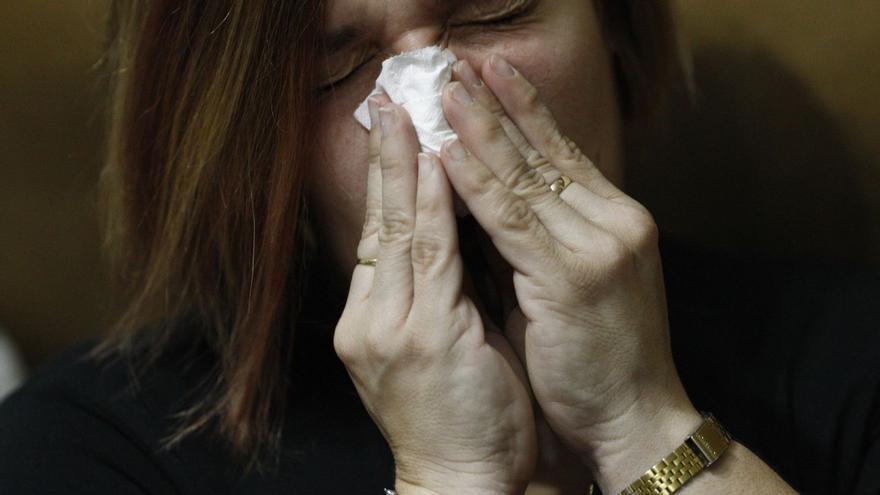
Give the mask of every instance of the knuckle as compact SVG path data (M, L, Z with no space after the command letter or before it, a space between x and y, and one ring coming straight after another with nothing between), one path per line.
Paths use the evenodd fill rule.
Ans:
M411 258L414 272L419 274L426 275L434 273L438 271L447 255L445 246L446 242L439 238L432 235L415 236L412 241L412 247Z
M435 347L432 343L430 338L427 332L412 332L407 335L402 344L402 351L407 357L414 358L425 358L431 356Z
M603 247L586 261L580 262L578 268L570 272L574 275L570 282L573 290L580 297L586 295L611 291L624 279L629 278L635 271L635 254L623 242L608 234L604 239L598 240L596 244Z
M334 351L342 362L346 364L354 363L359 357L355 343L346 330L344 325L340 323L336 328L334 332L333 341Z
M481 103L485 106L484 107L488 110L499 119L506 118L507 116L505 110L498 99L488 91L485 93L488 93Z
M532 85L528 85L523 92L521 102L523 109L528 112L539 112L543 105L537 88Z
M554 126L553 130L548 134L545 146L553 156L560 160L567 161L582 161L584 156L579 147L573 140L562 134L558 127Z
M365 201L366 213L367 218L372 216L378 218L379 211L381 213L382 204L381 199L371 194Z
M484 323L478 318L474 320L468 320L460 319L453 322L449 335L453 337L449 347L451 349L466 349L471 348L487 335L486 329Z
M403 159L393 154L387 154L381 157L380 162L380 166L383 174L383 178L387 178L389 173L393 173L396 171L401 170L404 164Z
M605 247L603 251L601 266L603 267L602 271L608 279L617 279L634 271L635 265L635 254L631 249L618 239L614 238L605 243Z
M461 197L467 197L482 196L486 195L488 191L492 189L493 185L494 174L490 171L483 167L473 167L469 178L465 182L462 186L463 190L459 192Z
M535 227L536 215L528 203L518 196L511 194L502 194L497 201L496 212L498 210L500 226L502 229L514 231L529 231Z
M377 139L371 139L369 144L368 155L368 163L373 164L381 164L381 148L379 144L381 142Z
M459 304L450 312L449 325L449 333L452 335L457 335L466 331L474 325L474 321L480 318L475 318L471 307L464 304Z
M410 243L413 234L413 220L410 215L403 211L396 209L388 208L382 211L382 216L380 234L380 243L384 245L399 243Z
M658 245L660 235L658 226L652 215L646 211L639 211L634 214L631 223L634 234L634 248L637 252L642 253L655 249Z
M523 163L522 166L516 168L508 185L513 191L516 194L527 198L531 198L539 196L543 194L547 185L543 176L538 170Z
M464 345L468 345L473 343L473 339L478 336L483 335L485 328L481 317L476 307L470 304L459 304L450 313L443 333L451 338L450 342L447 344L449 349Z
M524 157L526 157L527 163L532 164L528 161L534 151L531 145L516 125L508 119L502 120L502 125L510 141L519 153Z
M381 220L381 205L376 201L368 200L362 232L362 238L367 237L378 231Z
M552 166L551 162L542 154L537 150L533 149L529 149L528 153L525 155L526 163L531 167L541 172L550 169Z

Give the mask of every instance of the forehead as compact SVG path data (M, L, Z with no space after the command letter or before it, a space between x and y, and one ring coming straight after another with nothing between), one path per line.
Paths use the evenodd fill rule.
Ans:
M400 13L411 11L438 11L456 3L461 3L461 0L330 0L326 2L329 22L332 27L334 21L359 19L364 20L375 17L383 17L389 14Z
M445 14L455 10L464 8L477 12L507 8L515 8L523 4L529 3L529 0L329 0L327 4L327 19L329 27L335 27L340 24L351 23L357 21L366 22L397 17L404 17L418 15Z

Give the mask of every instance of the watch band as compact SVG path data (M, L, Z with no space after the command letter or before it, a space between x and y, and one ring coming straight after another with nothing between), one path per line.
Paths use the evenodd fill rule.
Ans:
M622 491L618 495L671 495L701 471L714 463L726 450L730 444L731 438L728 432L714 417L711 413L702 413L704 421L700 427L670 454ZM591 494L599 492L592 485L590 489Z

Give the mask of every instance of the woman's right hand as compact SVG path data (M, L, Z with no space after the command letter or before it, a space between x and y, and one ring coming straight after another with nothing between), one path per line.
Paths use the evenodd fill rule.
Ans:
M388 442L395 460L398 494L405 495L415 493L522 493L532 474L536 458L534 417L525 373L507 340L482 318L473 301L463 293L463 265L459 250L452 189L436 156L419 153L419 143L407 111L382 96L371 98L370 159L365 223L357 258L378 258L377 266L356 265L346 305L335 330L334 345L367 409Z

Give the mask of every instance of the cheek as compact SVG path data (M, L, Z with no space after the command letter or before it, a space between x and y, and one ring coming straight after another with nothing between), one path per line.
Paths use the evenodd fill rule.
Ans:
M609 90L610 74L603 60L596 58L594 50L589 49L585 46L572 47L572 51L558 52L546 57L538 67L525 67L522 72L536 87L544 102L552 112L563 133L575 140L587 154L593 154L601 147L602 141L616 130L615 119L616 99Z
M319 116L319 153L311 175L310 198L314 215L322 227L315 234L331 238L323 239L340 257L355 252L363 221L368 167L368 135L351 114L353 108L349 109L347 105L327 104Z
M315 165L315 176L319 182L333 187L328 188L332 195L343 197L355 195L362 196L364 192L361 186L365 183L367 172L368 135L351 114L353 109L352 108L331 108L324 111L319 120L320 131L319 138L319 161Z
M537 89L543 102L548 105L563 132L575 141L593 159L612 176L616 176L616 170L619 166L620 144L619 112L616 89L609 55L592 12L584 12L579 15L571 15L553 23L553 27L496 48L497 52L512 62Z

